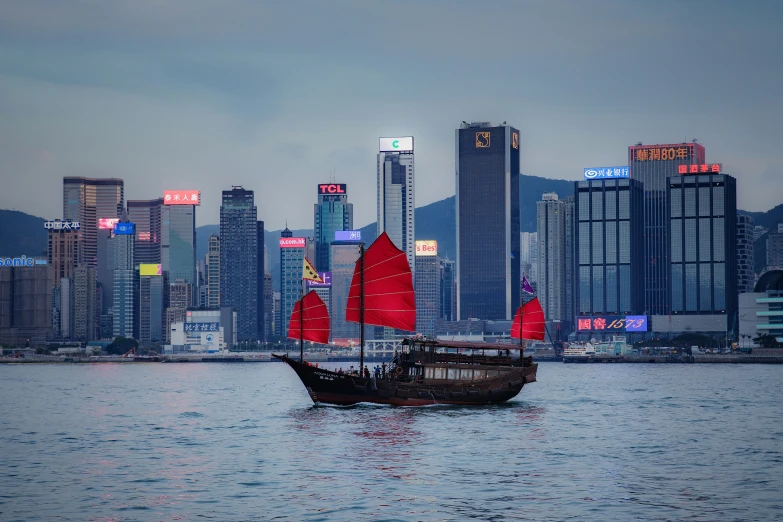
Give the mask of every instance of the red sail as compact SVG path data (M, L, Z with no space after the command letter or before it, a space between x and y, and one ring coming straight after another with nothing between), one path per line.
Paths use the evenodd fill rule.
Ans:
M327 307L315 291L311 291L300 300L296 302L290 319L288 333L288 338L295 339L302 339L323 344L328 344L330 331L330 320ZM300 326L300 316L303 320L303 327ZM305 307L300 312L303 305Z
M544 341L545 322L544 313L537 297L518 308L512 324L511 337L517 339L539 340ZM520 322L522 326L522 331L520 337Z
M415 297L411 270L404 252L398 249L385 232L364 252L364 323L410 331L416 331L416 314ZM350 322L361 322L360 307L360 271L361 259L356 262L355 269L350 288L346 308L346 320Z

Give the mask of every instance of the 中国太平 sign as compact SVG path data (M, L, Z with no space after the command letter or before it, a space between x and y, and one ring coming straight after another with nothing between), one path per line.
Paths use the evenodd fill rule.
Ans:
M58 230L80 230L80 221L64 221L56 220L54 221L46 221L44 224L45 229Z

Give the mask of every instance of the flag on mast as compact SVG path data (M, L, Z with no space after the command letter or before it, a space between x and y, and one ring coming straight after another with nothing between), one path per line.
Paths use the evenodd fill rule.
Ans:
M522 287L523 291L530 294L534 294L535 292L533 288L530 284L525 275L523 275L522 282Z
M317 273L314 266L305 257L303 260L303 272L302 279L312 281L318 283L324 283L323 279Z

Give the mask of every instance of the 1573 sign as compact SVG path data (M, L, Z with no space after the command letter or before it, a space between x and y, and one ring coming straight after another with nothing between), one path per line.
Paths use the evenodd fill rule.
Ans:
M617 332L621 331L632 332L647 332L647 316L603 316L601 317L577 317L577 331L612 331Z

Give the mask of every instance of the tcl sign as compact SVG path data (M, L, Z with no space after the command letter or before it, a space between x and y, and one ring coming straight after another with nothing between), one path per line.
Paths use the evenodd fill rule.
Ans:
M345 195L347 192L347 184L319 184L318 187L318 195Z
M437 256L437 240L415 240L416 256Z
M294 237L286 238L280 237L280 248L306 248L306 238L302 237Z

